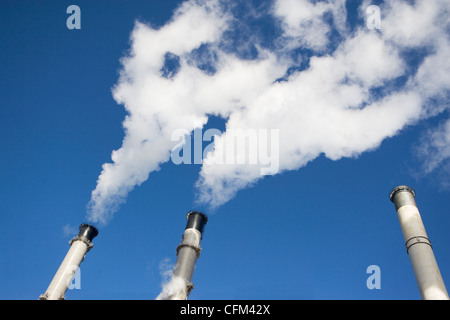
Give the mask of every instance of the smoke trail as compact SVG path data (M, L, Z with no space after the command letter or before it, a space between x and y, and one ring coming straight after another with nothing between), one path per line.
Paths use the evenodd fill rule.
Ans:
M172 20L158 30L137 21L131 36L132 45L129 56L122 58L123 66L119 80L113 90L113 97L119 104L123 104L128 114L123 123L125 135L121 148L112 152L112 163L105 163L88 206L88 219L94 222L107 223L114 213L125 200L128 193L136 186L147 180L150 172L158 170L160 164L168 161L173 143L170 138L173 131L178 128L190 130L201 127L207 122L206 113L211 112L213 97L208 101L198 101L205 91L202 87L208 87L209 77L189 62L191 52L204 43L213 43L218 40L226 23L226 18L216 1L190 1L182 4L175 12ZM170 62L179 64L179 73L165 73L165 69Z
M359 19L349 21L346 1L275 0L253 7L245 1L191 1L183 2L168 23L158 30L137 22L132 34L130 55L123 58L121 76L113 91L114 99L129 112L124 122L125 137L121 149L112 152L112 163L104 164L90 202L88 216L94 222L107 222L133 188L147 180L150 172L158 170L160 164L170 160L170 151L176 143L171 140L172 132L181 128L190 131L203 126L211 114L226 119L226 131L215 139L215 149L207 154L197 182L198 201L214 208L226 203L240 190L253 185L262 178L268 163L260 160L256 164L240 163L248 147L234 153L232 163L223 166L223 157L227 155L227 140L234 131L249 130L279 133L277 140L257 135L258 145L265 141L269 160L277 161L276 169L265 173L270 174L299 169L322 154L334 161L344 157L355 157L366 151L376 149L383 141L420 120L441 113L450 107L445 103L450 87L450 63L447 57L450 48L448 36L450 4L446 0L409 1L394 0L380 6L383 18L381 31L368 28L365 23L368 1L359 6Z

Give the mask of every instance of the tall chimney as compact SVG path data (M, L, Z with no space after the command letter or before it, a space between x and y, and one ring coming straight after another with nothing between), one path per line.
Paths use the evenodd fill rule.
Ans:
M400 223L405 242L406 249L411 261L422 299L427 300L448 300L449 296L446 289L436 261L430 241L427 235L419 212L415 200L415 194L414 190L406 186L399 186L394 188L390 195L390 200L394 203Z
M180 244L177 248L177 259L173 273L172 280L183 280L183 286L173 294L166 299L170 300L186 300L194 286L192 282L193 274L197 259L199 258L201 250L200 244L204 228L208 220L206 215L200 212L192 211L187 214L187 224Z
M70 248L49 286L44 294L39 297L40 300L63 300L66 292L78 268L88 251L93 248L92 240L98 235L98 230L94 227L88 224L80 224L78 235L69 242Z

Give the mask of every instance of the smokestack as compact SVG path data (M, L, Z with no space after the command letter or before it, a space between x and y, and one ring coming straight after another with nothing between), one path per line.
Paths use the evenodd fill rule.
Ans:
M406 186L399 186L394 188L390 195L390 200L394 203L400 223L405 242L406 250L410 258L418 285L421 296L423 300L448 300L449 296L446 289L435 258L430 240L427 235L419 212L415 200L415 194L414 190Z
M200 212L192 211L187 214L187 224L180 244L177 248L177 259L172 279L182 279L184 282L184 287L168 297L168 300L186 300L194 286L192 280L194 270L196 262L200 255L201 249L200 244L204 228L208 220L206 215Z
M88 251L93 248L92 240L98 235L98 230L94 227L88 224L80 224L78 235L69 242L71 246L63 261L50 284L45 293L38 298L41 300L63 300L66 291L83 259Z

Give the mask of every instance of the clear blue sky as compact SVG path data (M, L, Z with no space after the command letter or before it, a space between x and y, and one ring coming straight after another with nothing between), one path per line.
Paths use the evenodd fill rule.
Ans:
M449 118L448 105L435 98L437 112L433 116L420 118L390 137L386 137L378 147L365 150L357 156L332 160L323 153L301 168L266 177L251 187L238 191L237 195L212 213L195 203L196 183L202 165L175 165L170 162L161 164L161 169L150 174L149 179L129 193L126 201L107 225L98 225L100 233L81 267L81 289L67 291L66 299L154 299L161 291L161 266L166 260L173 264L176 259L175 251L184 230L186 213L195 209L203 210L209 217L202 243L203 250L194 273L194 288L189 299L421 299L406 250L394 206L389 200L389 193L395 186L405 184L415 189L417 202L445 283L450 286L450 214L450 194L447 156L429 173L424 168L424 157L417 157L417 148L427 141L428 134L440 126ZM120 148L124 134L122 123L126 115L125 109L114 100L111 90L119 79L120 61L130 47L130 36L136 19L157 28L168 22L180 1L39 1L7 0L0 2L0 195L0 214L2 225L0 259L0 299L37 299L46 289L69 248L68 241L75 236L79 225L86 221L86 209L103 163L111 162L111 151ZM264 15L254 14L255 20L242 21L269 49L275 41L277 30ZM310 56L332 54L342 38L331 30L331 42L322 54L299 45L294 51L305 59L290 68L288 74L308 70ZM232 13L238 18L253 10L268 12L271 3L237 1ZM414 74L425 52L418 49L401 52L408 65L406 78ZM66 26L67 6L77 4L81 10L81 30L69 30ZM366 23L357 13L357 1L346 1L348 27L352 30ZM375 264L381 269L381 290L368 290L366 268ZM205 128L224 128L226 120L212 116ZM225 50L231 51L241 40L235 31ZM370 88L373 96L386 94L386 87L380 85ZM400 76L388 86L403 85L405 79ZM235 53L251 60L252 52L239 52ZM327 22L333 17L324 13Z

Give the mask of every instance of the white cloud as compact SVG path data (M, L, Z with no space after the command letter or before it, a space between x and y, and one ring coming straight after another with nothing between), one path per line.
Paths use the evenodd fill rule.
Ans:
M440 177L439 182L442 186L447 188L450 187L450 118L446 122L442 123L436 128L429 130L423 135L419 145L415 149L416 155L422 162L422 170L427 174L437 171Z
M251 129L279 130L278 161L278 172L298 169L322 154L333 160L357 156L363 152L377 148L383 141L424 117L441 112L447 107L441 101L450 87L448 51L448 21L442 18L443 12L448 12L448 2L438 1L420 1L414 6L405 1L398 0L382 7L382 31L370 30L363 25L350 32L346 23L345 2L293 0L277 0L271 8L274 20L281 21L280 39L273 48L253 43L259 54L252 60L240 58L221 45L230 41L228 32L236 21L218 1L186 1L166 25L157 30L138 22L133 32L130 56L124 58L121 76L113 91L114 98L126 108L128 115L124 121L125 137L121 148L112 152L112 163L104 164L90 203L89 219L93 221L106 223L124 200L128 192L148 179L149 173L159 169L160 164L170 160L170 152L176 142L171 141L172 132L180 128L189 131L204 126L210 114L220 116L227 120L225 133L214 141L218 147L224 142L230 130ZM197 182L198 200L214 208L230 200L239 190L254 185L261 177L262 162L255 165L214 164L217 153L209 153L203 165ZM304 70L288 73L289 68L298 63L287 52L301 48L308 48L316 51L319 55L309 57L309 64ZM414 70L403 54L405 49L413 50L425 43L431 52ZM161 73L169 52L179 65L169 76ZM336 28L342 38L338 46L331 50L332 28ZM200 60L204 56L192 53L202 47L208 50L208 60ZM197 67L206 62L213 72L206 72ZM427 103L439 97L440 105ZM420 27L411 25L416 18ZM405 81L396 84L402 76Z
M450 65L449 61L450 47L450 43L446 38L441 38L435 45L433 49L433 53L425 58L412 82L415 91L419 92L425 99L438 99L439 105L433 104L431 108L426 107L426 112L431 116L435 115L450 107L449 99L450 95Z
M448 25L448 17L450 6L447 0L415 0L413 5L411 2L396 0L386 2L382 8L383 18L382 22L384 35L388 38L393 40L397 45L408 46L420 46L433 45L437 39L442 37L446 30L441 28L445 25Z
M333 28L342 33L347 33L345 0L331 1L321 1L313 2L306 0L275 0L273 7L273 15L278 18L284 30L283 44L285 48L293 49L301 46L307 48L320 52L326 50L330 40L330 34ZM327 20L327 14L333 17L334 23L332 27Z
M388 46L374 34L361 31L353 38L344 43L333 56L317 57L312 59L308 70L293 75L286 81L272 84L244 109L234 112L227 122L227 130L246 128L280 128L279 166L281 171L298 169L323 153L329 158L335 160L345 157L356 156L363 152L378 147L385 138L391 137L406 125L411 124L418 119L421 113L421 98L413 92L397 92L387 96L380 100L375 100L369 93L370 87L379 85L384 81L402 75L403 65L394 48ZM210 203L212 207L216 207L230 200L238 190L249 186L262 178L258 166L249 166L208 164L218 162L207 158L202 168L197 186L200 190L199 200ZM225 133L215 143L220 145L227 138ZM365 54L363 48L371 53Z
M124 105L128 113L123 123L125 135L121 148L112 152L112 163L104 163L88 208L88 218L94 222L106 223L125 200L128 193L136 186L147 180L150 172L158 170L160 164L169 160L169 153L174 143L170 140L171 132L177 128L184 128L191 130L206 123L207 119L204 111L209 111L213 96L202 104L197 104L196 96L202 93L198 91L207 81L207 76L199 70L187 64L184 57L182 72L175 80L163 77L160 70L164 65L165 54L170 52L176 55L186 54L203 43L213 42L217 40L226 24L226 16L219 10L217 1L190 1L182 4L170 22L158 30L138 22L131 36L132 44L130 55L122 60L123 68L119 81L113 90L113 95L116 101Z

